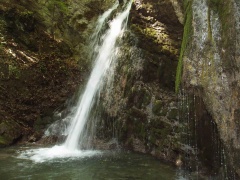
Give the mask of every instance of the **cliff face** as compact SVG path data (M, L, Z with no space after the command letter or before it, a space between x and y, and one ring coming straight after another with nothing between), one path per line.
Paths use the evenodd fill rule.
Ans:
M160 158L175 162L179 155L182 151L179 143L180 137L180 129L178 109L177 96L174 91L175 74L179 55L183 27L179 20L182 18L180 11L182 7L176 2L167 1L148 1L142 0L140 1L134 1L129 19L129 28L124 37L123 43L119 45L120 51L115 70L114 81L110 87L103 92L101 97L103 102L102 108L104 112L102 116L105 121L98 127L103 127L102 132L100 128L98 137L107 138L111 137L113 131L123 147L136 151L145 153L149 153Z
M87 1L46 1L42 0L34 2L26 0L16 1L11 0L1 3L1 33L3 40L1 51L4 58L1 63L1 121L0 132L2 145L12 144L22 138L31 141L35 141L39 139L45 127L54 121L52 117L53 111L57 108L63 106L64 102L71 97L79 85L86 79L91 63L88 57L89 52L88 41L94 28L94 23L99 15L112 5L114 1L104 1L97 0ZM113 129L111 126L113 122L117 124L118 136L123 146L136 151L146 152L168 160L175 161L181 150L178 142L180 137L179 130L177 97L174 92L175 73L179 52L183 27L181 23L183 18L181 3L173 0L157 1L134 1L129 21L130 27L124 38L124 43L120 45L121 53L119 57L119 62L116 68L116 73L111 91L103 95L104 99L102 107L104 116L109 118L103 124L104 138L111 134ZM15 134L11 134L12 129L20 129Z
M220 1L206 0L194 0L190 1L185 1L185 11L186 15L182 48L183 70L182 76L183 86L187 91L192 92L195 96L203 99L204 104L212 119L216 123L219 134L227 153L228 161L235 169L239 173L240 163L239 165L240 149L239 129L240 95L240 80L239 68L240 66L240 53L239 48L240 36L239 32L240 28L240 5L239 1L231 0Z

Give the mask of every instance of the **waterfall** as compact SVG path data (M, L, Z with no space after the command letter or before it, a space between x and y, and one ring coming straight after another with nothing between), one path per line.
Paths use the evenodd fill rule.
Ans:
M92 39L93 43L92 41L90 48L91 46L91 49L97 52L99 45L98 47L100 33L103 28L103 26L106 21L114 10L118 7L119 3L117 1L113 6L101 15L98 19L96 27L91 39Z
M76 113L75 114L69 129L69 134L64 145L68 149L74 150L78 149L79 142L81 145L81 140L80 138L83 132L83 130L87 120L88 120L90 111L95 99L96 94L100 88L101 84L105 77L107 71L110 67L112 62L114 59L114 51L117 39L122 33L126 27L126 20L128 16L131 5L129 4L126 10L119 14L109 25L109 30L104 34L102 38L103 40L102 44L98 48L97 53L98 53L96 58L94 67L91 74L81 98L80 98Z
M70 113L68 113L67 117L61 117L61 115L62 113L57 112L56 115L60 119L56 121L48 127L44 134L44 137L51 136L62 136L60 135L66 136L68 135L70 130L68 129L71 127L67 127L69 123L72 119L76 118L76 108L78 111L79 103L81 102L81 98L79 97L78 103L77 107L71 107ZM117 8L119 4L117 0L116 2L111 8L106 11L98 18L94 32L90 39L91 43L89 44L89 48L91 51L90 57L89 58L93 59L97 56L94 55L98 54L99 46L99 44L101 40L101 30L103 30L105 25L111 14Z
M84 132L85 127L90 115L92 107L94 104L96 97L104 84L107 73L110 69L112 64L116 59L115 55L116 51L116 43L123 33L127 26L127 22L129 13L131 8L132 0L126 6L126 7L121 13L117 14L115 18L109 23L109 27L102 36L100 36L106 20L109 18L114 9L116 9L119 3L116 3L98 19L98 23L95 30L93 37L92 53L95 58L93 69L90 75L89 79L83 92L79 99L76 110L73 116L69 127L68 128L68 135L66 141L62 145L58 146L57 145L51 148L44 148L32 150L27 151L21 155L21 158L25 157L31 159L36 162L42 162L53 158L74 157L79 156L77 157L89 156L97 153L94 151L83 151L81 146L83 142Z

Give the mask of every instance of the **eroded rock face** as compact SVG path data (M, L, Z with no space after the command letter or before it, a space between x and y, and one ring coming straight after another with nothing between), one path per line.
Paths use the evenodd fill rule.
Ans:
M108 138L112 136L113 132L123 147L139 152L148 153L160 158L173 162L175 162L181 150L179 142L180 136L179 132L180 130L177 97L174 91L175 74L181 41L182 32L183 28L176 14L171 1L153 1L135 0L129 18L129 29L123 38L123 42L119 46L119 51L113 84L107 90L111 92L103 91L101 98L104 103L102 109L105 111L101 118L105 120L99 127L98 137L104 138Z
M23 138L24 141L37 141L42 135L45 128L55 120L52 117L54 111L58 108L63 107L65 102L72 97L84 80L89 70L89 64L91 64L88 58L86 43L89 39L97 17L107 8L111 5L112 1L83 1L79 2L75 1L60 1L56 0L50 1L33 1L23 0L19 1L9 0L0 3L0 39L1 37L0 54L1 58L0 63L0 125L1 129L0 136L1 139L0 144L2 146L13 144ZM17 129L16 133L12 133L13 129Z
M6 120L2 120L0 124L0 147L3 147L8 146L18 141L22 136L24 130L19 124L14 121L8 119Z
M159 81L158 83L162 84L162 86L171 88L174 86L175 78L175 72L177 61L179 54L179 48L181 44L182 30L182 26L179 21L177 17L172 4L171 1L165 0L167 1L135 1L131 17L131 28L138 37L140 41L138 44L138 46L148 53L149 59L153 63L145 64L148 66L147 71L151 71L148 76L143 76L146 81L150 82L152 78L158 77ZM150 66L158 66L157 70Z
M185 25L186 31L185 30L184 40L188 42L183 58L183 79L184 87L189 90L193 90L193 93L200 92L208 111L217 125L220 136L227 151L229 163L237 170L239 169L240 165L239 161L240 153L239 125L240 85L240 76L239 72L240 62L240 53L239 49L240 35L240 3L236 0L215 1L199 0L185 1L186 17ZM190 27L190 31L187 31L188 27Z

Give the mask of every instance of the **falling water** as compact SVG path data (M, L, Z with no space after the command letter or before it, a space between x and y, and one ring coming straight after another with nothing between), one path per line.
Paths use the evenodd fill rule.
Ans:
M77 111L72 121L70 128L69 134L64 145L68 149L74 150L78 149L79 141L81 142L80 136L81 136L84 127L89 116L90 111L95 99L96 93L101 85L101 83L105 76L106 72L109 68L114 58L113 59L114 50L117 38L119 37L126 27L125 19L127 19L131 5L128 5L128 8L116 17L110 24L110 28L103 37L103 44L99 47L98 54L96 59L95 64L84 92L80 101L78 107Z
M114 4L114 6L104 13L98 20L98 24L96 28L95 32L93 36L95 45L95 49L93 49L93 53L96 53L95 63L89 79L87 83L84 91L79 99L76 111L71 121L71 123L68 129L69 133L65 142L60 146L55 146L51 148L45 148L34 150L29 151L22 155L22 157L26 157L38 162L41 162L49 159L66 157L79 156L88 156L93 154L95 152L89 151L82 151L82 139L85 126L90 114L91 110L96 98L97 94L101 89L108 70L115 59L115 55L116 43L117 39L120 38L125 29L126 29L128 16L130 11L132 2L130 1L124 11L118 14L109 24L109 29L99 38L100 33L104 23L109 17L113 10L117 8L118 4Z
M119 3L117 1L113 6L101 15L98 19L97 26L96 24L95 32L93 34L91 39L94 41L91 43L91 46L92 50L98 51L99 47L98 44L100 33L103 28L103 26L106 21L114 10L118 7Z
M70 111L67 116L68 117L62 117L62 112L56 112L55 115L58 119L58 120L51 124L47 129L44 134L44 137L53 136L67 136L69 133L69 126L68 128L69 123L76 115L76 110L78 109L78 105L77 107L72 107L72 106L66 109L70 110ZM101 39L101 31L103 31L106 24L113 11L117 8L119 4L117 0L116 2L111 8L106 11L98 18L94 32L90 39L91 43L89 45L89 49L91 50L90 59L94 59L96 58L96 54L98 54L99 46ZM79 102L81 99L82 98L79 98Z

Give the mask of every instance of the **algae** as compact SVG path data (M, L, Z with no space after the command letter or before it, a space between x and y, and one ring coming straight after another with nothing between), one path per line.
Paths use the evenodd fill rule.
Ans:
M8 145L8 140L2 136L0 134L0 146L3 145Z
M176 73L175 88L176 93L180 92L179 91L180 86L181 82L182 75L183 63L183 57L189 41L191 41L190 40L192 33L192 16L193 18L192 11L192 0L186 0L184 1L185 15L184 30L182 42L181 47L180 54L178 62L177 71Z

